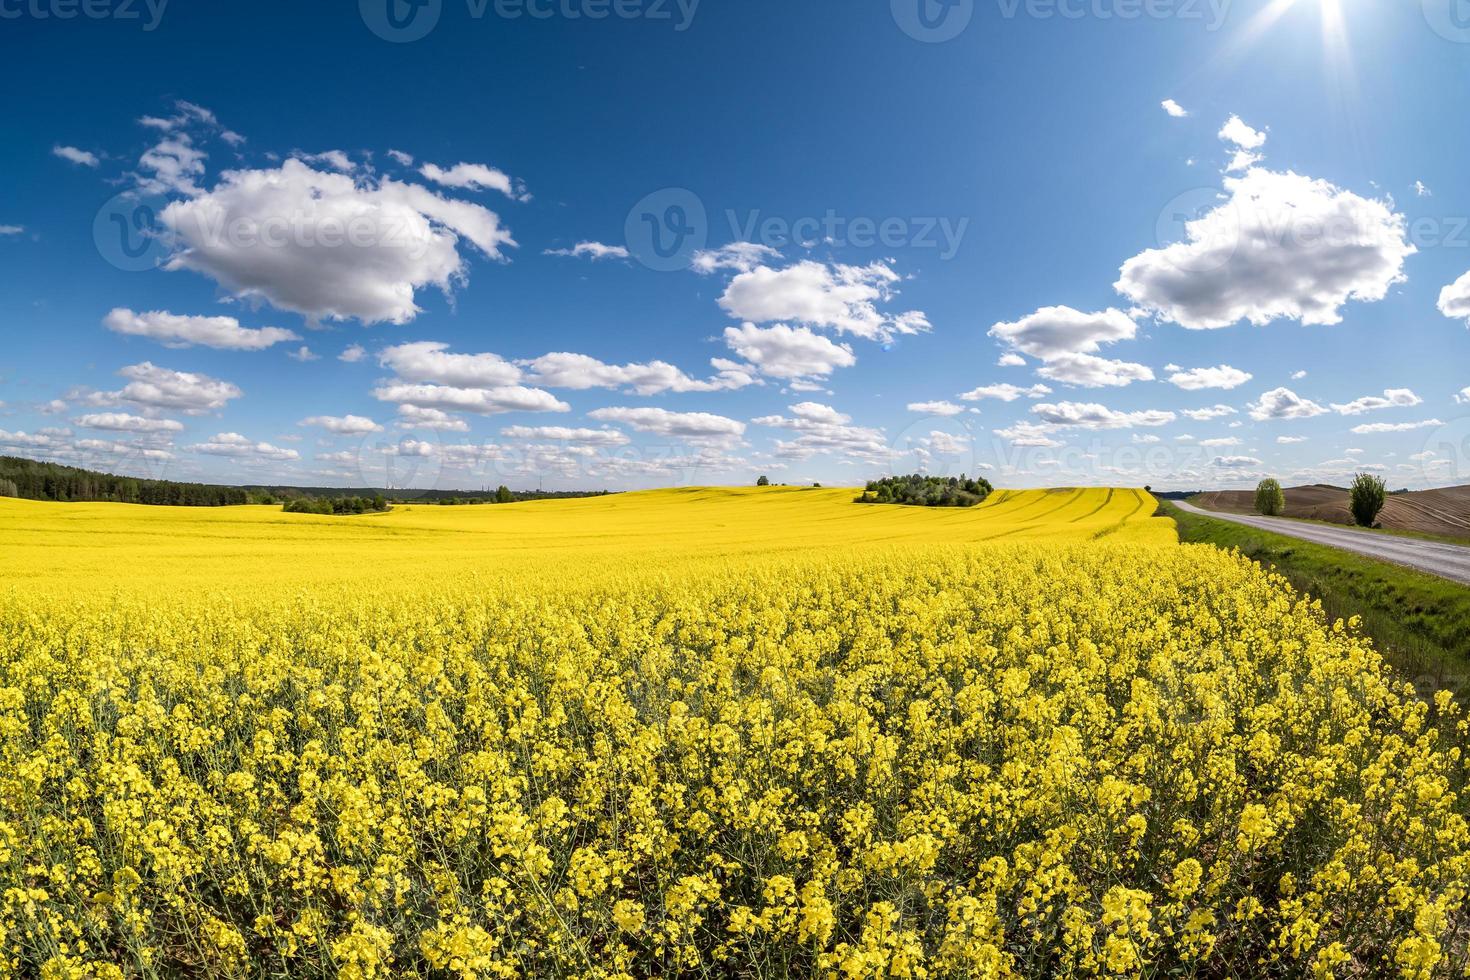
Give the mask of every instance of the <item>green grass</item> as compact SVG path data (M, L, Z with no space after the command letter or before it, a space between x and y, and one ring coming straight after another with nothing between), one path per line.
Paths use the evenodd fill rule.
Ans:
M1334 548L1184 512L1165 501L1160 504L1162 514L1175 520L1182 542L1212 544L1225 549L1237 549L1246 556L1281 573L1298 590L1318 600L1330 617L1346 619L1360 615L1363 629L1389 662L1419 686L1421 693L1447 687L1462 697L1470 691L1470 588L1417 571Z

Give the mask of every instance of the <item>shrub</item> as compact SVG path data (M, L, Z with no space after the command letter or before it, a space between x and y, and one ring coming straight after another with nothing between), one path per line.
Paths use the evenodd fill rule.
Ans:
M1260 482L1256 490L1255 501L1255 508L1258 513L1268 516L1279 516L1284 512L1286 500L1279 482L1275 479L1268 478Z
M1350 490L1350 509L1356 524L1365 527L1372 527L1385 503L1386 491L1384 480L1371 474L1360 473L1356 475Z
M964 476L947 478L915 474L901 477L888 477L867 483L864 493L854 502L863 503L896 504L915 506L973 506L980 503L988 497L994 488L983 478L968 479Z
M768 477L762 474L756 482L756 485L762 487L771 485Z

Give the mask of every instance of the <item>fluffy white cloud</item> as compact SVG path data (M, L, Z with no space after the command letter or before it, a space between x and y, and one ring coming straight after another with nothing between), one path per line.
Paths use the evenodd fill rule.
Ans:
M338 360L348 363L355 363L360 361L366 356L366 351L364 347L358 344L352 344L343 350L338 356Z
M1192 420L1201 421L1206 421L1231 415L1238 414L1236 409L1228 405L1218 404L1211 407L1199 409L1183 409L1181 413Z
M1232 114L1217 134L1220 139L1234 147L1232 158L1226 167L1227 171L1239 171L1244 170L1260 160L1260 155L1251 151L1261 148L1266 141L1265 133L1254 129L1245 123L1236 115Z
M143 153L139 161L139 172L136 177L138 188L148 194L181 194L191 196L203 193L196 180L204 175L206 154L196 148L188 134L178 133L167 137Z
M751 371L733 362L717 358L712 362L719 373L715 377L705 380L693 378L674 365L658 360L647 363L609 364L583 354L556 351L523 363L528 370L530 382L551 387L585 390L595 388L627 388L642 396L666 392L706 392L735 389L758 383Z
M1120 387L1128 385L1135 381L1150 381L1155 378L1151 369L1141 364L1104 358L1084 353L1058 353L1047 359L1037 371L1038 375L1044 378L1074 386L1087 387Z
M466 412L485 415L523 411L528 412L568 412L571 407L544 390L516 385L489 387L468 387L428 384L413 384L394 381L375 388L372 394L381 401L449 412Z
M781 379L826 378L837 368L853 366L857 358L849 345L837 343L802 326L792 327L781 323L764 329L749 322L737 327L727 327L724 332L725 342L732 351L766 375Z
M1013 352L1007 352L1000 355L997 362L997 366L1006 367L1024 367L1027 362L1022 356Z
M1466 404L1470 404L1470 386L1462 389L1454 396L1457 403Z
M1227 196L1219 206L1185 225L1187 240L1140 253L1123 263L1115 288L1145 311L1190 329L1220 328L1245 320L1259 326L1278 318L1296 319L1305 324L1340 323L1340 309L1348 300L1379 301L1392 285L1403 280L1402 262L1417 249L1406 240L1404 218L1380 201L1362 198L1322 180L1256 168L1224 181Z
M961 399L967 401L977 401L988 398L995 399L1006 402L1012 402L1022 397L1038 399L1052 393L1052 389L1042 383L1025 388L1006 383L976 387L960 395Z
M1305 370L1298 370L1291 375L1291 380L1300 380L1306 378L1309 373Z
M249 328L241 327L237 319L227 316L196 316L175 314L162 311L135 312L125 308L113 308L102 321L108 329L120 334L145 337L160 342L166 347L181 348L197 345L226 350L261 350L281 342L300 339L294 332L277 327Z
M1031 410L1043 423L1060 428L1109 429L1140 427L1156 427L1174 422L1177 416L1171 411L1150 410L1130 412L1116 411L1096 403L1059 402L1054 404L1044 403L1033 406Z
M1189 115L1188 111L1173 99L1164 99L1160 104L1162 109L1170 116L1176 118L1182 118Z
M465 432L469 430L468 423L441 410L433 408L424 408L410 404L400 404L397 410L399 418L397 423L400 428L409 429L419 428L440 431L450 431Z
M386 153L390 158L401 166L410 167L414 164L415 158L410 154L400 150L390 148Z
M608 259L627 259L630 253L626 247L606 244L594 241L581 241L569 249L547 249L543 254L550 256L581 258L588 258L593 261Z
M92 153L69 145L55 145L52 149L53 155L79 165L91 168L97 168L100 162L98 157Z
M988 333L1021 353L1046 360L1065 354L1097 352L1101 345L1135 338L1137 325L1126 313L1112 308L1100 312L1085 313L1066 306L1052 306L1041 308L1017 321L995 323Z
M1187 390L1216 389L1233 389L1251 380L1253 375L1227 365L1187 370L1177 370L1170 374L1167 380L1178 387Z
M426 382L466 388L488 388L516 384L524 377L521 368L493 353L463 354L449 352L449 344L429 341L418 341L384 348L377 357L380 365L395 372L403 381Z
M680 413L654 407L609 407L590 411L587 416L596 420L624 423L639 431L667 437L724 441L735 439L744 434L745 423L719 415L700 412Z
M93 404L108 405L125 402L157 409L182 411L189 414L198 414L223 408L229 401L243 394L234 384L199 373L181 372L157 366L147 361L120 369L118 374L130 382L119 391L94 393L89 399Z
M302 345L294 351L289 352L286 356L303 363L319 360L320 356L315 353L306 345Z
M72 420L74 424L86 428L109 431L120 431L146 433L177 432L182 431L183 425L174 419L147 418L125 413L94 413L83 415Z
M1013 446L1023 448L1057 448L1065 444L1053 437L1056 426L1025 421L1019 421L1011 427L994 429L995 434L1006 440Z
M1307 436L1279 436L1276 440L1277 443L1283 445L1289 445L1303 443L1309 441Z
M790 322L830 329L877 341L897 334L913 334L930 329L922 314L910 313L890 317L878 311L877 304L891 300L898 276L887 263L877 262L867 266L829 265L809 260L779 270L762 266L734 276L718 302L734 318L755 323Z
M426 163L418 170L423 177L441 185L461 189L476 190L495 190L515 200L526 201L530 199L523 184L496 168L481 164L461 162L447 169L438 166L432 163Z
M1251 417L1258 421L1307 418L1325 414L1328 410L1322 406L1293 392L1285 387L1279 387L1262 394L1258 400L1248 406Z
M1351 431L1356 434L1371 434L1405 432L1425 428L1443 426L1443 422L1436 418L1432 418L1420 421L1401 423L1379 423L1363 424L1353 427Z
M955 416L966 410L961 406L947 401L941 401L916 402L907 404L907 411L930 415L945 416Z
M211 277L237 298L261 300L316 320L355 318L364 322L408 323L421 311L414 300L416 289L431 286L447 293L467 275L458 247L463 238L489 259L502 259L502 248L516 244L495 213L477 204L444 198L423 187L384 179L375 184L358 182L348 175L318 171L292 158L276 169L228 171L211 191L170 203L159 215L179 246L165 268L189 269Z
M295 158L311 164L317 164L324 165L341 173L352 173L357 169L357 165L344 151L334 149L312 154L294 154Z
M502 434L508 438L529 440L536 439L574 443L580 445L602 447L612 447L625 445L630 441L627 435L619 430L608 428L576 428L557 426L513 426L502 429Z
M363 434L383 431L383 427L369 418L350 414L341 417L327 416L314 416L300 420L297 425L323 428L332 433L344 435Z
M1438 297L1437 308L1444 316L1455 319L1463 319L1470 325L1470 272L1466 272L1452 283L1443 287Z
M1216 448L1233 447L1241 445L1241 440L1235 437L1220 437L1200 440L1199 445L1206 447Z
M1365 396L1345 404L1332 404L1332 409L1342 415L1358 415L1371 411L1395 407L1410 407L1422 404L1422 399L1409 389L1387 389L1382 396Z
M709 274L721 270L732 270L742 273L781 259L781 253L775 249L761 244L746 242L736 242L711 250L696 251L691 260L691 268L699 274Z
M1223 468L1240 468L1262 466L1262 461L1257 458L1246 456L1216 456L1212 462L1212 466Z
M837 454L868 462L885 463L894 456L881 429L850 425L851 417L825 404L807 401L789 406L790 416L764 416L753 420L755 424L797 432L795 439L776 441L775 454L782 459L803 460L817 454Z
M258 461L291 461L299 458L299 454L294 450L274 446L268 443L253 441L237 432L219 433L204 443L188 447L193 452L206 455L228 457Z

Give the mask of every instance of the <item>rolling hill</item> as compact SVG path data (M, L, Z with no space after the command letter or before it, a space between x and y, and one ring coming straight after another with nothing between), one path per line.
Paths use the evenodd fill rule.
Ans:
M1392 494L1388 498L1379 520L1382 528L1426 533L1470 539L1470 485ZM1285 490L1286 506L1284 516L1349 525L1353 524L1348 505L1348 491L1344 488L1318 484L1289 488ZM1194 503L1203 508L1231 513L1254 513L1254 491L1210 491L1193 498Z

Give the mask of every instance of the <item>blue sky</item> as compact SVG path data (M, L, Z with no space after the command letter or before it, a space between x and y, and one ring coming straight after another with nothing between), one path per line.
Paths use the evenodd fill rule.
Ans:
M1470 96L1470 20L1438 0L1392 5L1349 0L896 0L866 4L753 0L441 0L233 6L176 0L0 0L7 98L0 192L1 451L168 478L244 482L613 488L772 480L853 484L888 471L981 472L1000 485L1151 484L1157 487L1240 486L1262 477L1338 483L1367 468L1399 487L1470 483L1470 195L1470 137L1454 112Z

